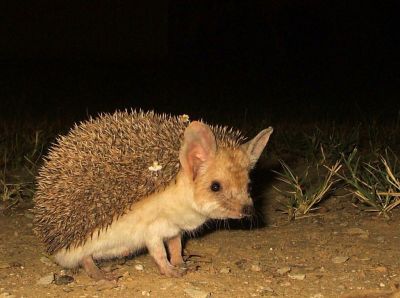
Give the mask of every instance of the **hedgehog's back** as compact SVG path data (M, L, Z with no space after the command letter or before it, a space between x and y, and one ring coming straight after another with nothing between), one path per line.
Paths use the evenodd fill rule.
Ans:
M48 252L52 253L60 248L83 243L95 230L105 228L111 224L114 219L120 216L137 200L165 187L176 175L179 169L179 150L186 124L182 118L156 114L152 112L117 112L113 114L105 114L75 126L67 136L59 138L51 148L37 179L38 188L35 197L35 229L40 238L46 243ZM148 170L157 161L163 168L159 171Z

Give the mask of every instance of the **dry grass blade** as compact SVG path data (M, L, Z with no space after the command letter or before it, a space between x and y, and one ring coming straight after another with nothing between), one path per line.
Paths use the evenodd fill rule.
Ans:
M309 175L309 168L306 169L300 179L294 172L285 162L281 161L280 162L282 166L283 172L274 172L278 175L277 180L286 183L287 189L283 190L275 186L273 187L284 196L288 200L285 202L279 201L286 208L285 212L289 214L289 219L297 218L308 213L324 198L328 195L332 188L340 179L334 179L335 175L340 169L343 166L337 161L332 167L324 166L327 170L327 172L322 181L313 182ZM319 176L318 164L315 169Z
M311 199L309 203L305 206L303 213L304 214L308 213L313 206L321 201L331 189L333 185L337 183L340 180L336 179L333 179L334 175L339 171L342 166L338 160L332 167L324 166L328 171L327 175L326 175L322 184L318 187L316 192L315 193L311 195Z
M388 219L389 217L388 211L389 212L394 208L400 205L400 182L398 176L399 174L396 170L397 158L395 154L389 155L388 151L386 151L386 157L381 156L379 163L368 162L364 162L361 167L359 166L360 158L357 154L357 150L354 150L347 158L343 156L343 160L347 168L347 173L337 174L337 176L344 180L351 187L354 194L361 202L371 207L368 211L373 211L378 212Z

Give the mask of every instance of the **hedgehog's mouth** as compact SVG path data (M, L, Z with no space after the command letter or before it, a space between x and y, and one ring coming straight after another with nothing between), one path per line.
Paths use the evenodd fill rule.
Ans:
M235 207L228 204L223 204L220 209L221 211L221 215L222 215L221 219L228 219L226 218L233 219L241 219L252 216L256 213L252 204L248 204L242 205L238 207Z

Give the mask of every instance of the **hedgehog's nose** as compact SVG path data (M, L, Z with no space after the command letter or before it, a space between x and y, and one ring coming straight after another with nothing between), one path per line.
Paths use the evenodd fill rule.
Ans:
M244 207L243 205L242 211L242 215L245 216L251 216L255 214L255 209L253 205L245 205Z

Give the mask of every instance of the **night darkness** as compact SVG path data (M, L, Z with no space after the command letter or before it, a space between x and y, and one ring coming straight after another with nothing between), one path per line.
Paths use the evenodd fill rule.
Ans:
M174 113L190 113L196 117L228 119L245 117L275 119L280 117L312 120L364 117L372 114L383 119L397 116L399 89L398 61L400 23L394 1L307 1L163 1L140 3L121 1L103 1L83 4L77 1L30 1L20 4L3 5L0 31L1 41L0 54L1 114L7 117L17 113L33 119L69 117L75 120L80 120L90 114L124 108L141 108Z
M400 1L247 0L181 0L131 1L15 0L0 2L0 297L261 297L400 297L399 253L400 199L400 58ZM108 116L89 122L89 117L126 109L142 109L181 116L165 122L165 118ZM235 128L242 132L247 144L233 132L189 121L194 120Z

